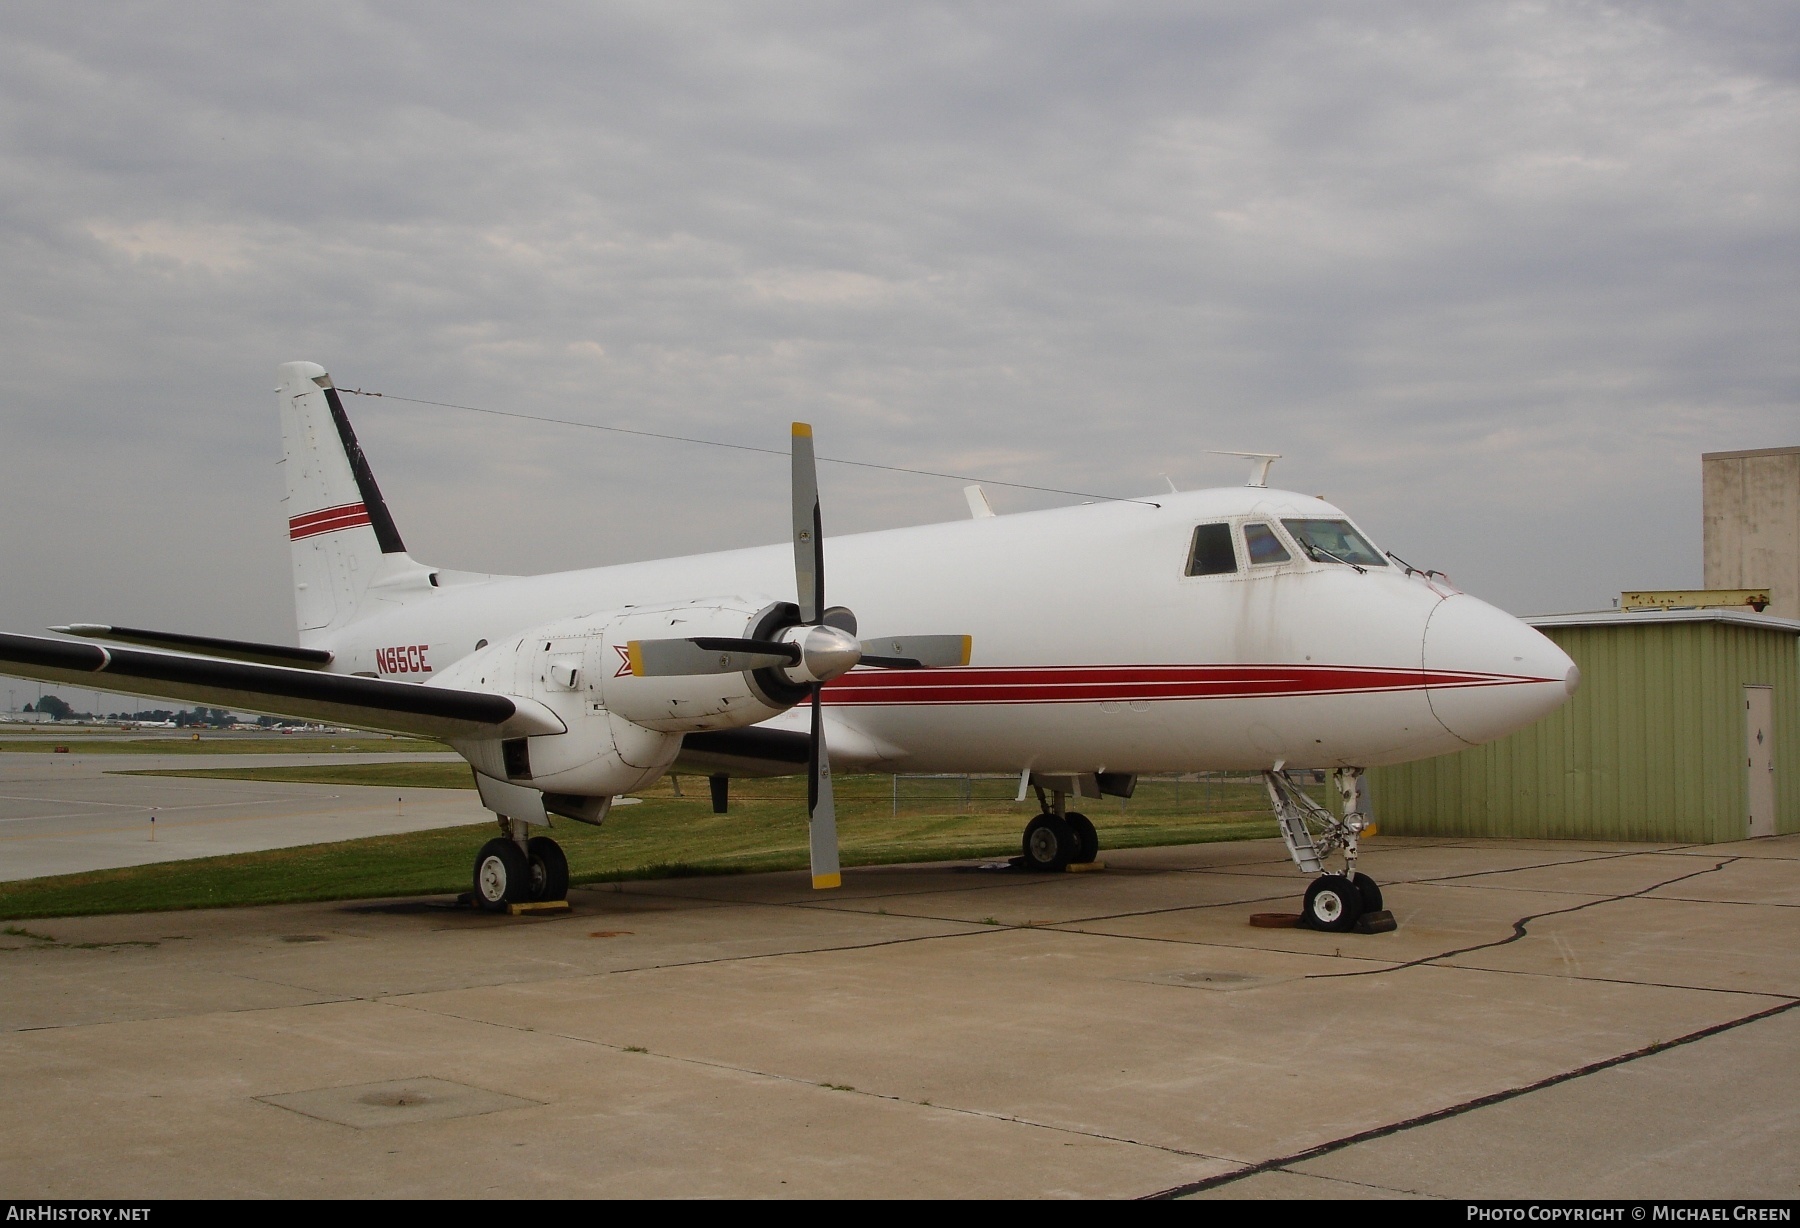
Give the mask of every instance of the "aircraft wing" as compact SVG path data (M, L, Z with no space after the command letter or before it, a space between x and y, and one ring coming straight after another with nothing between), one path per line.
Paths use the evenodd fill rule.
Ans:
M717 772L749 776L804 775L808 769L811 742L807 735L788 730L752 726L746 728L688 733L684 739L675 769L706 774Z
M0 673L76 686L436 738L467 737L510 737L564 732L564 726L548 709L529 701L478 692L280 666L126 648L109 648L54 639L0 633Z
M810 715L803 705L757 725L742 728L694 732L686 735L674 771L702 774L718 772L742 776L774 776L805 775L810 755ZM895 765L905 758L904 752L843 721L836 712L827 707L832 764L841 771L875 770L879 765ZM881 766L879 770L896 770L891 766Z
M331 663L334 654L324 649L312 649L100 624L77 623L49 629L65 634L185 653L304 668L322 669Z

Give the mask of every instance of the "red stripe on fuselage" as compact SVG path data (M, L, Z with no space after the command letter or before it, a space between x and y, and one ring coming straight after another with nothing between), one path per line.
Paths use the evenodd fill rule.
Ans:
M290 519L290 540L297 540L316 535L370 524L370 517L364 504L356 503L317 511Z
M824 702L849 705L976 705L1189 700L1384 693L1439 688L1485 687L1554 681L1535 677L1411 669L1299 665L1140 666L953 668L899 671L859 670L825 685Z

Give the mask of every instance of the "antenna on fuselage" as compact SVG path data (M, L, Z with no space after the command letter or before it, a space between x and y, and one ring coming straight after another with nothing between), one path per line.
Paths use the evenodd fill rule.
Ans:
M1245 483L1248 488L1266 488L1269 470L1274 460L1281 459L1282 454L1208 449L1202 449L1209 454L1233 456L1251 460L1255 463L1250 479Z

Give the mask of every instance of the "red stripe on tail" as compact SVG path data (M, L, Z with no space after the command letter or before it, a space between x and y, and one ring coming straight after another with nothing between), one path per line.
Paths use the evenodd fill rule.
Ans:
M290 519L290 539L295 541L312 536L371 524L370 516L364 504L356 503L316 511Z

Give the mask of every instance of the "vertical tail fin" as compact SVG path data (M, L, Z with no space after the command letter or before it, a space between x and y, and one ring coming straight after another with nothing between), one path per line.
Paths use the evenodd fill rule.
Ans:
M370 584L381 579L384 588L416 571L420 593L430 592L429 572L409 557L326 369L310 362L289 362L278 368L288 518L298 624L303 644L324 637L323 632L355 620L363 611Z

